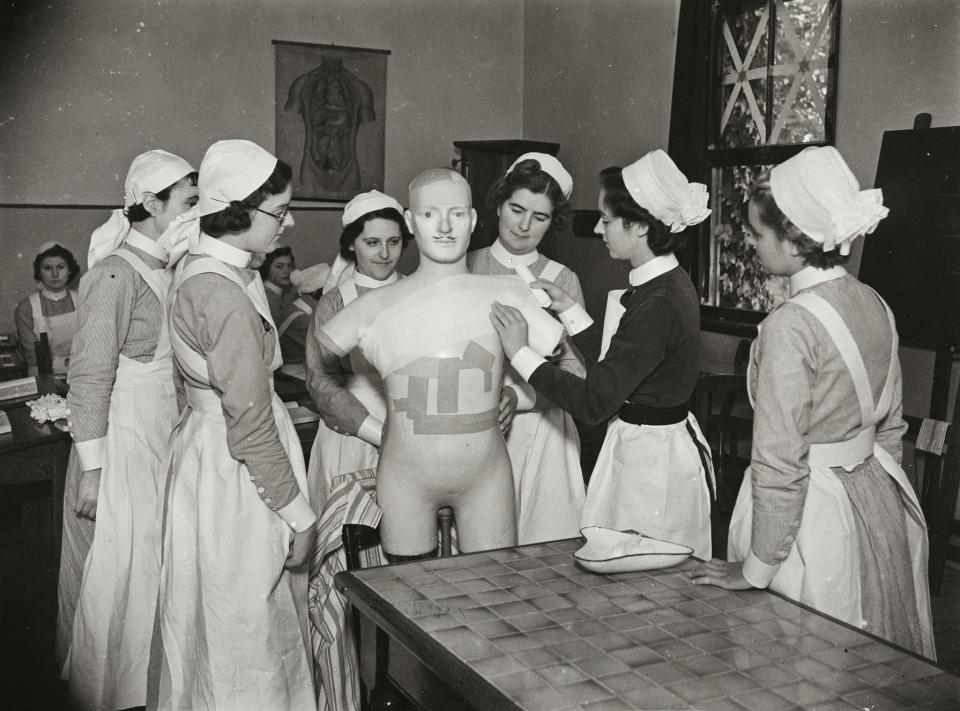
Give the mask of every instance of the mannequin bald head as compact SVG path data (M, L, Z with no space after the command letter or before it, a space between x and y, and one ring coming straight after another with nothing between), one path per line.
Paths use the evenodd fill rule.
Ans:
M477 216L473 208L469 183L458 173L449 169L428 169L414 178L409 187L409 208L404 215L408 227L414 235L422 257L438 263L453 263L463 258L469 245L470 236L476 224Z

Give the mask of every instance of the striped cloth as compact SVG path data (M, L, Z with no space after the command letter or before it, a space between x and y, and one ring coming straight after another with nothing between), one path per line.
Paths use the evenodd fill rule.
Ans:
M308 599L308 613L318 711L360 711L360 679L354 632L348 600L335 588L334 579L336 573L347 569L341 529L346 524L360 524L375 528L379 525L382 512L376 500L375 470L369 468L334 477L318 524L317 547L310 564ZM373 567L386 564L387 560L381 546L377 544L364 551L361 567ZM457 535L455 525L451 527L451 554L457 554ZM438 547L441 534L438 528Z
M318 711L360 711L359 666L348 602L334 586L334 574L346 569L346 558L342 542L342 525L347 524L363 524L374 528L379 525L381 510L376 501L375 469L367 469L338 476L333 480L325 507L320 517L316 550L310 566L308 605L314 676ZM378 544L364 559L364 568L382 564L386 560Z

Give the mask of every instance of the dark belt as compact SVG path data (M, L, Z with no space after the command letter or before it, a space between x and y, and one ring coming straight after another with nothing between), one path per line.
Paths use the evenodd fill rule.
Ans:
M630 424L639 425L666 425L679 423L686 420L688 413L687 405L681 405L670 407L654 407L629 402L625 402L618 411L618 415L621 420Z

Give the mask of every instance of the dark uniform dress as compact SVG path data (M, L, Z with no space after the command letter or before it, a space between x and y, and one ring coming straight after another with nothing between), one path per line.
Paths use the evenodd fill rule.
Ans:
M673 255L657 257L629 273L632 287L617 299L613 291L604 326L604 351L599 362L588 370L585 380L563 371L522 349L511 362L536 390L580 420L593 425L611 420L589 485L581 525L599 525L617 529L632 529L649 536L690 546L698 557L710 558L710 502L713 485L707 446L694 417L687 412L687 404L699 375L699 301L692 283Z

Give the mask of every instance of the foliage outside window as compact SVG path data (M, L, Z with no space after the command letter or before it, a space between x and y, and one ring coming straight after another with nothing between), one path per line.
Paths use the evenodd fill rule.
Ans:
M706 153L711 175L712 207L708 291L703 301L710 306L761 312L769 311L787 297L786 280L765 275L753 248L745 242L748 231L745 210L751 184L766 170L808 146L833 143L836 72L837 19L840 0L727 0L714 3L712 10L712 80L709 141Z

